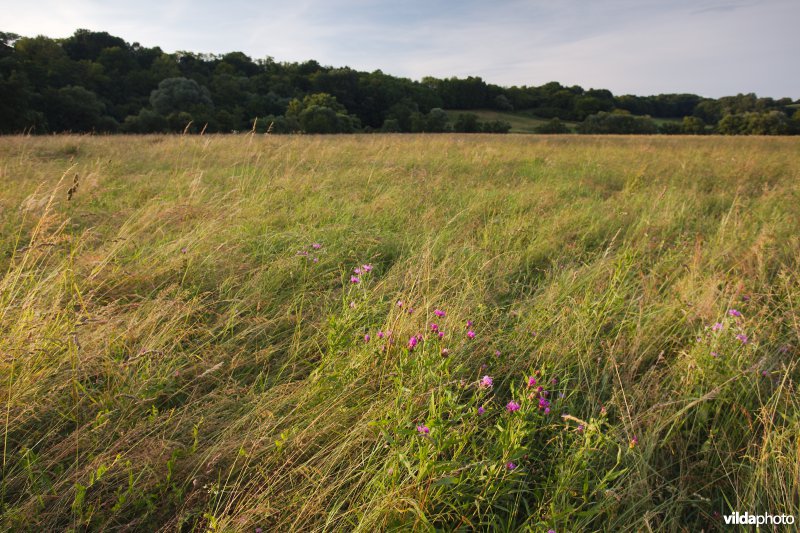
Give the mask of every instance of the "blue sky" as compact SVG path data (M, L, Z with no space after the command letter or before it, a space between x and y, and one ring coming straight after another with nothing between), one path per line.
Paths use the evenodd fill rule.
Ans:
M800 0L670 0L547 0L435 0L421 1L319 0L271 1L141 0L137 2L109 0L0 0L3 15L0 30L27 35L69 36L77 27L108 32L147 46L160 46L167 51L185 50L217 53L240 50L255 58L271 56L280 61L318 60L321 64L384 72L416 79L429 75L440 77L476 75L499 85L538 85L551 81L612 90L616 94L655 94L665 92L691 92L713 97L753 91L763 96L800 98L800 71L797 67L800 43Z

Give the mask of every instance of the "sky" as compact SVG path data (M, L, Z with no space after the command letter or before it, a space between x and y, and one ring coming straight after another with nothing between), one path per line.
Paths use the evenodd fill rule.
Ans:
M180 50L217 53L241 50L253 58L273 57L277 61L304 61L312 58L324 65L342 66L418 79L423 77L478 76L497 85L539 85L552 81L589 88L607 88L615 94L650 94L686 92L712 97L754 92L761 96L800 98L800 0L493 0L292 0L288 1L202 0L0 0L0 30L27 36L67 37L79 28L107 32L144 46L159 46L168 53Z

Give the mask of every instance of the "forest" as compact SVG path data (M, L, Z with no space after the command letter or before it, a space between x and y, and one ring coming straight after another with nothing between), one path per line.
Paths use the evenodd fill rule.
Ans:
M752 93L710 99L695 94L615 95L610 90L567 86L554 81L543 85L502 87L485 81L479 77L406 79L379 71L363 72L347 67L324 66L313 60L302 62L280 62L271 57L254 59L241 52L207 54L181 51L167 54L159 47L145 47L108 33L79 29L70 38L26 37L0 31L0 134L84 133L232 132L285 133L423 132L506 133L512 126L501 120L479 120L472 110L495 110L542 119L538 133L787 135L800 134L800 99L760 97ZM445 110L462 110L454 120Z

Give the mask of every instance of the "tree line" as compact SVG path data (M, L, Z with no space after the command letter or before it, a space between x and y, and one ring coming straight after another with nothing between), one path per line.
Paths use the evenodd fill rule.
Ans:
M471 110L518 112L548 120L537 129L543 133L633 133L767 135L800 134L800 100L764 98L751 93L714 99L691 94L663 94L651 96L614 95L607 89L588 89L551 82L540 86L503 87L485 82L479 77L411 80L382 73L324 66L315 61L277 62L271 57L254 60L240 51L223 54L166 53L158 47L149 48L106 33L80 29L68 38L26 37L0 31L0 133L98 132L102 133L205 132L259 131L276 133L427 132L472 132L505 133L512 127L502 120L482 121ZM464 111L453 120L445 110Z

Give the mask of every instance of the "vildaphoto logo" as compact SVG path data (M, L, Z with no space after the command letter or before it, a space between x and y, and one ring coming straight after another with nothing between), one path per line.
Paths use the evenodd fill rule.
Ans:
M741 513L737 512L723 516L725 524L730 525L793 525L795 522L795 517L792 515L772 515L768 513L764 514L751 514L747 512Z

